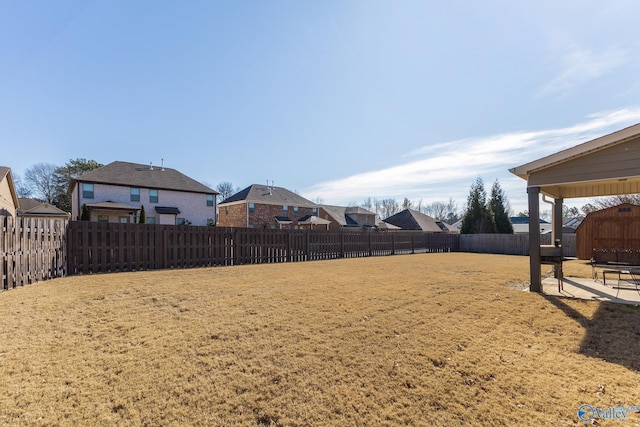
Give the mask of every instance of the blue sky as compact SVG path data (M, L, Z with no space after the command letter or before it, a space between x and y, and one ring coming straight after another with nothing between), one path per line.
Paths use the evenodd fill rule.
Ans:
M497 178L516 212L527 208L525 182L509 173L508 169L640 121L640 43L636 19L640 11L638 1L445 1L158 1L0 1L0 165L9 166L19 176L35 163L62 165L74 158L92 159L105 164L117 160L148 164L161 162L213 187L224 180L238 187L273 181L311 200L340 205L361 204L366 197L430 202L454 199L463 207L474 179L481 177L488 189Z

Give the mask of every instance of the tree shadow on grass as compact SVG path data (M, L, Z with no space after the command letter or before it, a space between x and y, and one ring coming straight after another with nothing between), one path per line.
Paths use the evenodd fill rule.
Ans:
M631 305L608 302L600 302L597 310L591 318L587 317L564 302L565 298L551 295L543 295L549 302L561 310L570 318L578 322L585 330L585 335L580 346L580 353L587 356L598 358L627 367L629 369L640 372L640 307Z

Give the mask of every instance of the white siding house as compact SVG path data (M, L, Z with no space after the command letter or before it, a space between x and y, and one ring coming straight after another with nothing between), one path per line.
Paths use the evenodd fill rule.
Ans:
M81 175L71 183L72 205L72 221L81 219L83 205L87 207L91 221L120 222L128 223L139 222L140 212L143 206L147 223L166 224L216 225L216 198L217 192L173 169L117 161Z

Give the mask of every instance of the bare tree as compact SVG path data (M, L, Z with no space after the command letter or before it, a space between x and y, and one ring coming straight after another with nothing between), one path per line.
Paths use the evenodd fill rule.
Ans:
M410 209L414 208L413 207L413 204L409 199L405 197L402 206L403 210Z
M441 202L437 201L423 207L420 211L434 218L445 222L449 224L453 224L461 218L460 211L458 207L458 203L451 197L447 202Z
M234 194L233 185L231 182L222 182L217 185L216 190L219 194L218 196L220 201L222 201L228 198L232 195Z
M399 206L395 199L391 198L381 200L381 214L380 216L384 219L394 215L399 212Z
M435 201L425 207L424 210L426 214L436 219L441 220L445 220L447 212L447 208L446 203L437 201Z
M372 211L373 207L373 202L371 197L366 197L368 198L365 198L361 206L363 208Z
M58 188L56 176L57 167L55 165L47 163L39 163L34 165L25 172L25 181L34 190L35 196L46 202L53 204L58 193Z
M586 215L594 211L600 210L619 205L625 203L640 205L640 194L630 194L626 195L619 195L596 199L592 200L591 202L581 207L582 212Z
M24 182L23 181L19 175L14 175L14 183L17 195L20 198L31 198L33 193L33 190Z

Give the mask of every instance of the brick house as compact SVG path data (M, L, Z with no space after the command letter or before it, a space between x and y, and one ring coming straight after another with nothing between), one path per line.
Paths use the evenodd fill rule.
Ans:
M266 185L253 184L219 203L218 225L226 227L267 228L271 229L296 228L303 226L299 222L307 223L310 216L318 217L318 205L284 188Z
M146 223L175 225L190 224L199 226L216 225L216 200L217 192L174 169L149 165L116 161L86 173L72 181L70 188L72 196L72 220L80 220L82 207L86 205L89 211L91 221L134 223L138 221L141 207L145 207Z

